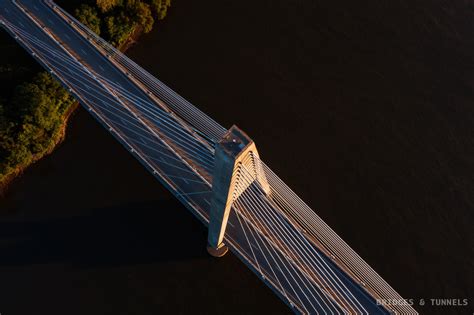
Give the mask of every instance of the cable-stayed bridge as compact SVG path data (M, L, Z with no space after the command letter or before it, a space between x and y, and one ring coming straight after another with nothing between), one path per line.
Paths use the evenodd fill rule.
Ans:
M299 198L260 158L252 140L235 126L227 130L95 34L50 0L0 0L0 22L3 28L75 96L78 101L205 225L210 227L209 240L210 252L219 256L227 246L296 313L313 314L418 314L415 310L388 284Z

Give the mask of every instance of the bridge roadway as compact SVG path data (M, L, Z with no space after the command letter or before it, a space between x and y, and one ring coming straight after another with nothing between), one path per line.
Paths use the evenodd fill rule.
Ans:
M1 0L0 13L4 28L31 54L63 84L89 111L100 122L194 214L207 226L211 194L213 149L212 143L194 133L190 126L169 112L155 100L145 88L139 86L102 51L87 39L62 16L44 2L31 0L11 1ZM242 212L232 211L225 239L231 250L240 258L296 312L326 314L360 313L371 314L390 314L388 310L378 305L373 297L356 281L337 266L334 262L315 246L311 248L331 270L325 271L339 278L346 291L346 296L351 296L360 303L361 308L346 310L343 304L328 291L316 284L314 277L296 263L277 246L275 241L257 225L255 215L243 216ZM254 235L254 243L248 241L249 235ZM121 180L119 170L117 170L117 180ZM154 103L154 109L148 105ZM291 233L298 234L296 229Z

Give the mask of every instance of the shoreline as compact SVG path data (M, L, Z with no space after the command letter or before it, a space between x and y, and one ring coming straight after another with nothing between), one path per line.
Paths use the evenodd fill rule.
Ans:
M1 181L0 179L0 197L5 195L11 183L22 175L27 169L47 156L53 153L58 146L66 139L66 132L68 125L70 119L76 111L77 108L81 105L79 101L75 100L72 104L65 112L61 126L52 145L43 152L40 153L33 156L31 161L27 164L18 166L8 174L7 173ZM127 39L118 49L123 53L136 44L137 44L139 39L143 32L142 27L136 26Z

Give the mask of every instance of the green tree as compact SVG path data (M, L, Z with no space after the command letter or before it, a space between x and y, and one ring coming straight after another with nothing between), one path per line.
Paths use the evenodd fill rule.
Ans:
M33 82L20 85L15 92L12 102L18 110L20 125L16 142L28 148L31 153L38 153L45 149L57 125L56 121L60 119L59 106L60 101L54 99L56 93L53 89L51 92L51 83L45 74L40 79L39 77ZM38 84L45 83L45 86Z
M131 33L133 29L133 23L128 15L122 11L116 16L109 16L105 18L105 23L109 42L116 46L120 46L128 37Z
M103 14L109 11L116 6L121 5L122 0L97 0L96 2L97 6Z
M32 82L24 83L17 87L9 103L10 110L9 122L0 127L0 179L10 170L22 165L26 165L30 163L35 154L42 153L52 147L57 139L64 115L65 111L73 102L72 97L63 89L59 83L46 73L40 73ZM1 115L5 117L5 111L2 106L2 111Z
M101 21L99 17L98 18L98 13L96 9L87 5L83 4L79 7L79 8L75 10L75 15L78 20L98 35L100 35L100 29Z
M40 155L51 149L57 141L60 134L61 127L64 122L64 114L73 102L73 98L69 95L53 77L46 73L40 73L30 82L22 84L16 88L11 98L7 100L0 100L0 181L11 172L29 164L35 156ZM76 17L93 31L100 35L101 27L110 42L117 46L123 43L130 35L136 26L142 27L145 32L149 32L153 27L154 19L164 19L172 0L96 0L96 7L81 5L75 12Z
M156 17L160 20L164 19L167 13L168 9L171 5L171 0L150 0L150 5Z
M127 0L126 9L133 22L143 27L144 32L147 33L151 31L154 23L154 19L153 19L151 10L149 5L141 1L137 0Z

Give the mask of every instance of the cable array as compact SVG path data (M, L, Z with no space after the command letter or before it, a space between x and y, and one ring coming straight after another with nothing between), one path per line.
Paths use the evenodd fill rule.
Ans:
M153 93L161 99L165 101L167 106L203 134L214 141L219 140L225 133L226 129L174 91L141 67L117 49L92 31L63 9L58 6L54 5L52 1L45 1L53 10L59 13L70 22L72 26L82 33L97 46L101 48L105 52L108 57L129 72Z
M0 16L4 27L78 99L132 153L168 185L178 198L193 209L207 222L206 212L210 206L212 174L214 170L214 144L227 132L223 127L95 34L51 1L47 0L45 8L60 16L67 27L71 27L82 41L95 48L95 53L108 64L110 71L100 71L81 58L35 20L31 22L42 28L46 36L40 38ZM245 260L297 311L310 314L386 314L387 310L375 304L375 298L390 300L403 300L400 296L267 166L256 155L248 154L236 170L232 206L233 210L225 238L241 256ZM409 305L397 305L390 311L400 314L417 314Z
M260 198L267 199L278 212L291 219L290 224L296 227L305 238L313 240L325 250L326 256L329 257L346 272L350 273L354 278L359 280L360 285L374 296L381 300L390 301L403 301L402 297L375 271L344 241L307 205L262 161L257 161L260 163L271 188L271 194ZM407 303L400 303L400 305L393 305L392 311L402 314L417 314L415 310Z
M311 306L313 311L319 309L321 314L342 314L346 312L354 314L368 314L368 312L354 295L347 287L347 283L341 280L328 261L302 233L292 225L284 213L272 204L261 187L255 181L255 174L244 165L240 165L238 190L244 188L244 190L237 193L238 197L234 200L235 210L240 218L244 218L243 221L250 221L259 232L257 236L253 233L246 233L252 237L254 243L261 243L261 239L257 241L257 237L269 239L274 248L280 252L280 259L286 260L286 262L263 255L263 259L267 261L273 259L273 268L288 268L284 274L290 276L296 276L301 277L295 282L301 286L297 291L293 286L292 294L298 297L299 302L306 299L306 303L302 303L303 307ZM260 256L265 252L260 249ZM253 248L251 243L248 248ZM259 260L253 254L255 260Z
M36 54L45 60L57 74L66 79L70 88L78 90L89 98L93 99L94 106L105 113L105 116L112 116L121 120L121 128L127 128L136 133L139 131L144 133L143 138L156 138L158 134L168 143L179 150L181 157L185 156L194 162L204 176L209 177L212 172L214 163L214 152L196 140L194 136L185 129L167 113L142 96L131 93L126 89L118 84L97 73L93 73L81 64L73 57L40 41L30 34L18 28L7 21L8 26L35 50ZM138 121L137 116L142 117L142 122Z

